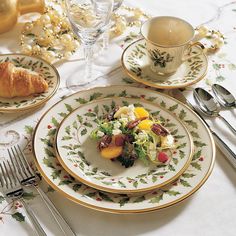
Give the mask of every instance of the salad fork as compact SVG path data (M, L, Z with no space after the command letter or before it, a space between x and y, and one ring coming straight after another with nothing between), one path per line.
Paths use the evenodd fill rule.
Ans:
M34 172L28 162L24 154L21 150L19 146L19 145L12 147L8 149L8 153L10 158L11 163L16 174L22 186L29 187L34 187L37 191L49 210L65 236L68 236L68 233L67 234L58 220L59 218L61 222L63 222L66 227L67 225L67 232L71 232L70 233L70 235L76 236L76 235L62 216L48 197L44 192L39 186L38 184L40 180L39 178Z
M23 197L24 191L21 185L13 171L9 162L10 161L5 161L7 162L2 162L0 165L1 172L0 177L0 183L4 196L10 199L14 200L18 200L21 202L25 209L28 215L30 220L33 225L38 236L47 236L47 235L41 226L33 212L29 206L24 200ZM7 167L8 164L8 169Z

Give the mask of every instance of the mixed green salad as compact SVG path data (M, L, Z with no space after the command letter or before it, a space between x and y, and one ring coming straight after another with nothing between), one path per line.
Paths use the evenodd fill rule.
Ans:
M98 127L92 131L90 137L98 142L98 148L103 158L120 161L119 162L127 168L133 165L135 161L139 159L147 166L150 162L163 165L169 163L170 159L168 152L169 149L175 148L174 141L174 137L170 134L169 130L164 127L159 120L153 118L145 108L141 107L135 107L132 105L114 108L112 112L106 115L103 119L98 122Z

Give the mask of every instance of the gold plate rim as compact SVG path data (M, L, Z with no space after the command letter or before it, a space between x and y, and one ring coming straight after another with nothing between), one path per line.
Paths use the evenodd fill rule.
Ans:
M211 162L205 176L202 179L198 185L194 188L187 194L181 197L170 203L167 203L163 205L145 209L139 210L128 210L110 209L93 205L82 201L75 198L61 190L61 189L50 180L41 168L36 157L35 149L34 147L36 132L42 120L51 109L56 105L63 101L63 100L57 102L44 113L38 122L35 128L33 136L33 142L32 148L34 156L35 163L38 170L45 180L49 185L63 196L72 201L85 207L103 212L119 214L127 214L146 213L170 207L178 203L182 202L189 197L195 193L207 180L212 172L214 166L215 160L216 151L215 144L213 137L210 131L204 122L202 122L200 117L185 104L182 102L166 94L148 89L145 90L160 94L178 103L179 103L196 116L205 128L208 134L213 148L212 153L212 157ZM109 87L124 87L121 85L113 85L109 86L105 86L93 87L77 92L76 94L86 91L90 91L94 89L104 88ZM75 94L72 94L66 98L73 96ZM129 86L127 87L137 88L133 86Z
M207 57L203 51L202 53L205 58L206 62L206 67L204 73L197 79L193 81L180 85L157 85L153 83L150 83L144 80L139 78L129 71L125 65L124 60L125 54L128 49L133 45L140 41L144 41L145 39L143 38L141 39L139 39L133 42L125 48L125 49L122 54L121 59L121 63L124 71L134 80L145 85L155 88L162 89L171 89L184 88L188 86L192 85L198 82L204 78L207 72L208 68L208 61Z
M52 92L47 97L36 104L31 105L27 107L17 108L12 109L6 108L0 108L0 112L7 113L9 114L10 113L26 111L26 112L31 110L35 108L36 109L40 107L48 101L54 96L60 85L60 76L55 66L51 64L45 60L39 57L35 56L31 56L21 53L11 53L7 54L0 54L0 58L2 56L24 56L33 58L39 60L43 61L45 63L53 69L56 75L56 85Z

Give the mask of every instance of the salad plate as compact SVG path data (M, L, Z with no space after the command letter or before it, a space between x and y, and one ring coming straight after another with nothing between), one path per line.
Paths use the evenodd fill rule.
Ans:
M68 115L60 124L56 137L56 146L57 156L59 161L66 171L76 179L87 185L104 191L118 193L127 193L142 192L158 188L170 183L177 179L186 169L189 165L193 154L193 142L190 134L184 124L174 115L169 110L148 101L139 99L118 97L114 98L99 99L83 105Z
M129 45L124 51L122 57L122 65L126 73L133 79L141 83L149 86L158 88L163 89L167 89L182 88L194 84L203 79L207 71L208 61L205 55L198 46L193 46L191 50L190 54L198 54L197 56L183 62L182 64L174 74L170 75L159 75L153 72L150 68L146 47L145 39L140 39Z
M41 74L48 84L48 90L45 92L40 94L36 94L25 97L6 98L0 97L0 112L10 113L22 111L26 111L40 106L47 102L56 92L59 86L60 82L60 77L55 67L44 60L36 57L22 54L0 54L0 63L5 62L9 62L13 63L17 67L21 67Z
M192 110L182 103L167 95L151 90L129 86L120 85L116 86L98 87L76 93L60 101L48 110L39 121L35 129L33 140L33 150L38 171L50 186L67 198L83 206L101 211L115 213L137 213L148 212L172 206L182 201L190 196L194 193L203 185L210 175L213 168L215 157L215 146L214 141L210 132L206 126L196 114ZM109 193L89 187L72 177L60 164L56 157L54 140L57 131L60 124L65 117L80 106L97 99L117 96L120 97L130 97L149 100L156 103L172 112L183 121L193 138L194 146L194 153L190 165L177 181L157 190L151 190L144 193L127 194Z

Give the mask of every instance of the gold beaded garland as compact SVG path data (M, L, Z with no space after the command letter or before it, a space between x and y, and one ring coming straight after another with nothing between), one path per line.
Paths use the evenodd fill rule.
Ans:
M214 53L220 49L224 44L225 43L224 40L225 38L223 34L219 31L211 30L206 27L207 26L202 25L198 27L197 26L196 31L197 31L200 38L204 38L210 41L211 43L211 45L207 48L204 50L209 54Z
M64 10L65 9L64 0L52 0L48 5L45 12L35 21L25 23L22 29L20 40L21 44L21 51L26 54L31 55L36 55L52 63L62 59L68 59L76 50L81 45L73 33ZM112 26L110 30L110 38L114 38L120 36L126 31L128 27L140 27L143 21L151 17L140 9L122 5L118 11L118 13L114 13L112 17ZM215 53L224 43L224 37L222 33L214 30L209 30L206 26L201 26L196 29L201 38L205 38L211 40L212 45L205 50L209 53Z

